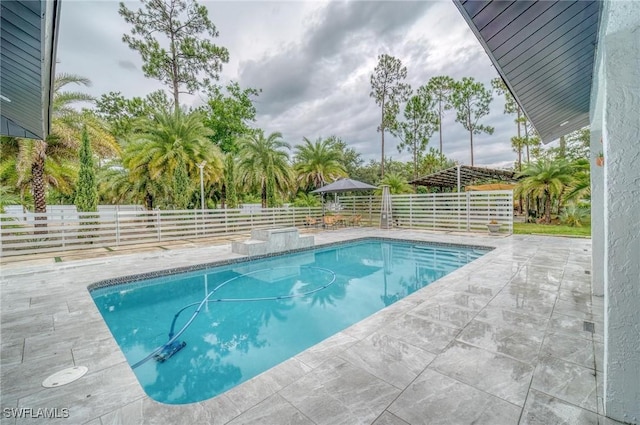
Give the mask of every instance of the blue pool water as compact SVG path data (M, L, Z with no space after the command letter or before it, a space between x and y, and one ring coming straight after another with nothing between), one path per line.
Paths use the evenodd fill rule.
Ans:
M193 403L213 397L255 376L436 280L484 254L485 250L471 248L370 240L318 249L100 288L90 291L95 302L146 393L156 401L171 404ZM176 345L185 346L170 355ZM158 360L153 353L162 355Z

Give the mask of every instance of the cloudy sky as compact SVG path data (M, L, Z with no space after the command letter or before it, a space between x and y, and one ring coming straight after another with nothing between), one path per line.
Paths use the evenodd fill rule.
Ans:
M223 68L220 82L239 81L241 86L263 89L256 101L258 115L256 125L269 133L278 130L291 145L299 144L304 136L311 139L336 135L360 152L365 160L380 159L379 108L370 96L370 78L379 54L389 54L399 58L409 71L407 81L415 89L436 75L448 75L456 79L472 77L490 87L490 80L497 75L489 59L451 1L337 1L202 1L221 35L214 42L229 49L230 61ZM129 27L118 14L118 2L109 0L95 1L68 0L62 3L62 9L57 71L74 73L89 77L94 84L87 91L96 96L117 90L127 97L142 96L163 87L155 80L145 78L141 69L142 62L137 52L131 50L120 40ZM474 135L475 165L508 166L516 159L509 142L515 131L514 117L503 114L503 100L495 95L490 114L482 123L496 127L494 135ZM470 164L469 133L455 121L455 112L449 111L443 122L444 154L463 164ZM385 138L386 155L399 160L409 160L409 153L398 153L396 140L388 134ZM184 99L191 106L203 102L198 95ZM435 132L429 146L438 147L438 136ZM138 8L139 2L127 2L128 8Z

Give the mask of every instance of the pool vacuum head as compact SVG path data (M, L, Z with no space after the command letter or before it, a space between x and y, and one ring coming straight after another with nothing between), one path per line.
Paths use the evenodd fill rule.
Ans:
M181 342L175 341L170 344L165 345L160 353L153 356L159 362L163 362L171 357L187 345L185 341Z

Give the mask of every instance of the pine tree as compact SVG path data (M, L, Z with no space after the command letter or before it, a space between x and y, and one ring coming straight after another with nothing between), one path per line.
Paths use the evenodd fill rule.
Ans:
M82 143L79 154L80 167L76 192L75 203L78 211L83 212L93 212L97 211L98 197L97 190L97 186L95 174L95 168L90 140L85 127L82 134Z
M370 95L381 108L381 120L378 129L381 134L381 178L384 178L385 151L384 136L385 132L390 130L394 125L399 109L401 103L407 100L411 92L409 84L403 82L407 76L407 68L402 66L401 60L386 54L378 55L378 64L374 69L374 73L370 76L371 90Z

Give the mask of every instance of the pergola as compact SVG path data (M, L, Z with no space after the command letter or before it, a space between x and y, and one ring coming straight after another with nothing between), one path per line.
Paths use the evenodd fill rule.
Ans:
M463 187L480 181L495 180L509 182L516 182L515 171L479 167L462 165L458 165L435 173L423 176L408 183L423 186L441 188L458 188L458 192Z

